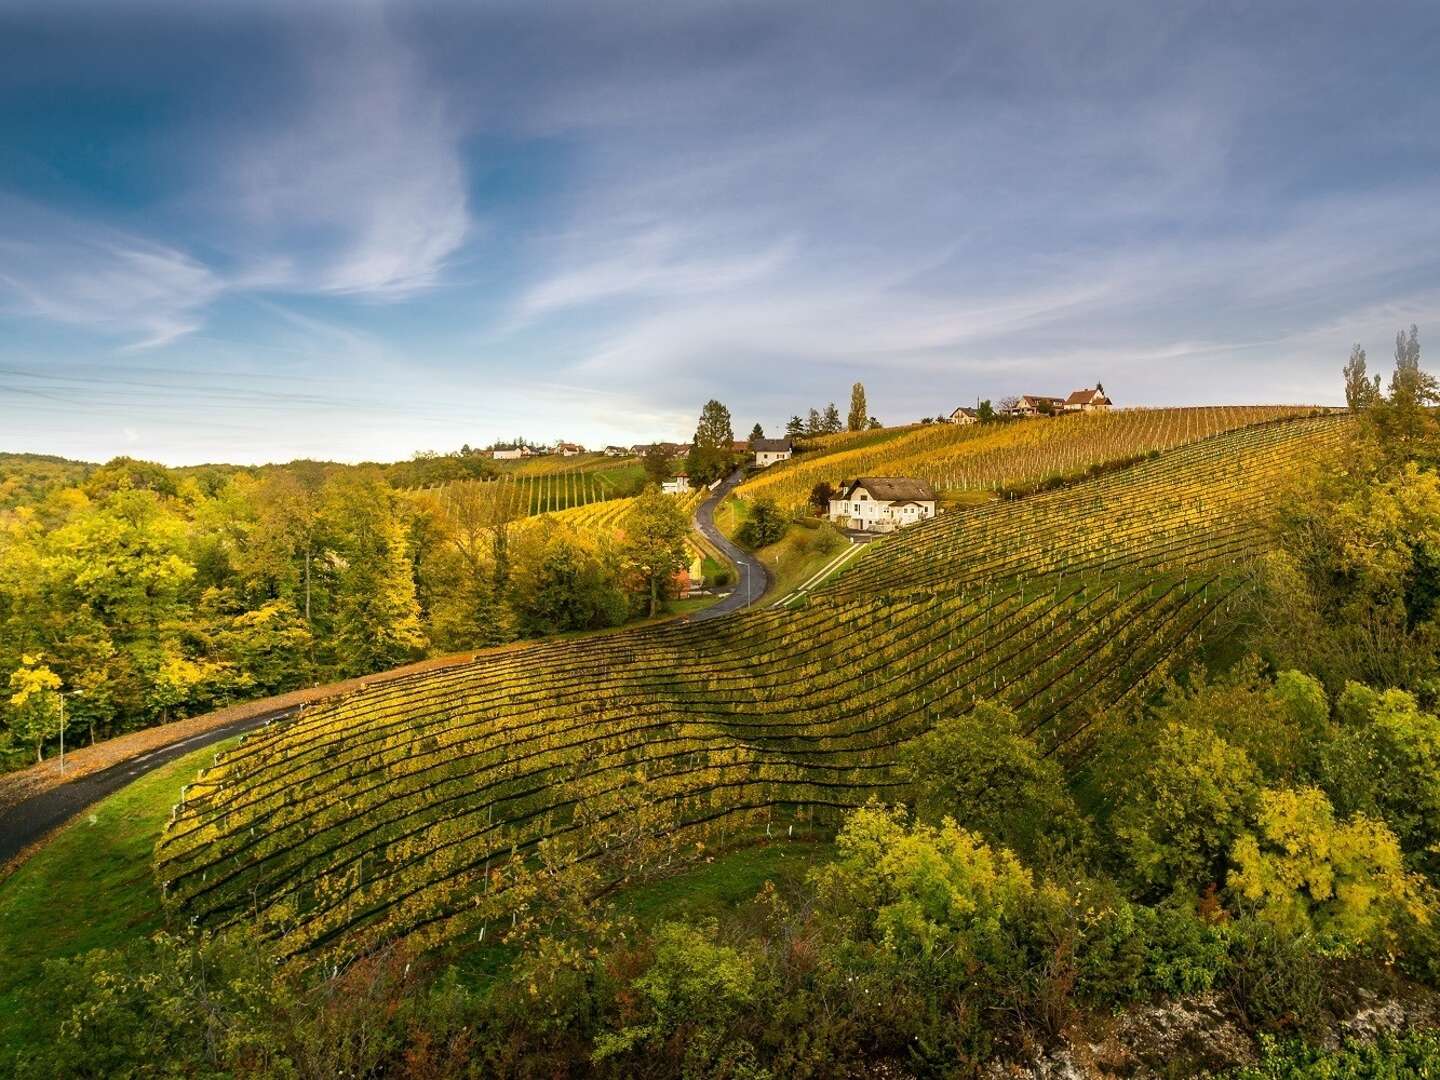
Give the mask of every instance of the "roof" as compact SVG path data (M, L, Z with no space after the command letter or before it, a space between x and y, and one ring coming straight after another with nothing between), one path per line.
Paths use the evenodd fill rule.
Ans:
M756 439L753 445L753 449L758 452L788 452L792 450L791 439Z
M978 409L971 407L962 407L964 406L955 408L949 415L954 416L958 414L962 414L972 416L978 416Z
M845 489L845 498L849 498L858 489L863 489L874 499L879 501L894 502L916 501L933 502L937 500L936 494L927 483L919 479L898 477L859 477Z
M1109 399L1098 389L1080 389L1072 392L1065 401L1065 405L1082 405L1100 401L1108 403Z
M1038 404L1043 403L1063 403L1064 399L1055 396L1026 394L1022 396L1021 401Z

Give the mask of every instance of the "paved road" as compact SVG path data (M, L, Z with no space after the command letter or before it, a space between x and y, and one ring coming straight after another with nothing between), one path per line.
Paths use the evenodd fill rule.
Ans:
M691 621L703 621L720 617L759 602L769 585L769 575L765 566L751 554L725 537L715 525L713 514L720 503L743 478L743 470L736 470L695 510L693 526L739 568L738 586L728 597L690 617Z
M298 706L289 706L206 731L144 753L110 767L47 790L0 813L0 866L95 802L123 788L141 775L186 754L236 735L259 728L269 721L286 717L297 711Z
M271 721L292 715L300 706L289 705L227 724L154 749L99 771L53 787L0 812L0 867L87 807L122 788L144 774L194 750L258 728ZM723 498L734 488L744 474L738 470L710 495L694 513L694 526L739 567L739 585L728 597L690 618L699 621L720 617L759 601L769 584L768 571L758 560L726 538L714 525L713 512Z

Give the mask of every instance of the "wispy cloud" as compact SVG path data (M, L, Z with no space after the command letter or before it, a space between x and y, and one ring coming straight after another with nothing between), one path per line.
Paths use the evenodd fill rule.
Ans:
M201 326L204 308L225 290L222 278L182 251L101 225L77 221L13 199L0 201L0 308L23 316L96 329L132 348L147 348L169 343Z

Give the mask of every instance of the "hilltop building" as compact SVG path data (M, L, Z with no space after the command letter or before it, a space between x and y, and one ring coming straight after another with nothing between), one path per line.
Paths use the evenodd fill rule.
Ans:
M1097 384L1096 388L1077 390L1071 393L1064 403L1064 412L1093 412L1108 411L1112 406L1112 402L1105 394L1102 386Z
M978 409L969 407L958 407L945 418L946 422L964 425L979 423Z
M791 440L787 439L756 439L753 445L754 455L754 463L757 467L765 468L777 463L791 458L793 451Z
M861 477L846 485L829 502L829 520L845 528L866 531L886 532L936 516L937 495L927 483L919 479L895 477Z
M1064 411L1065 399L1058 397L1043 395L1021 395L1016 404L1006 411L1006 415L1014 417L1032 417L1042 415L1053 415Z

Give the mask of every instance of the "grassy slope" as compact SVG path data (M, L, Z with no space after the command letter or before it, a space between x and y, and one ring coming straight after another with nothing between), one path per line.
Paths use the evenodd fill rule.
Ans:
M73 955L95 948L117 946L132 938L160 929L163 923L159 897L151 873L151 853L162 826L185 784L221 750L238 740L230 740L176 759L81 814L0 884L0 978L0 1061L9 1059L23 1034L12 1027L21 991L39 977L45 960Z

